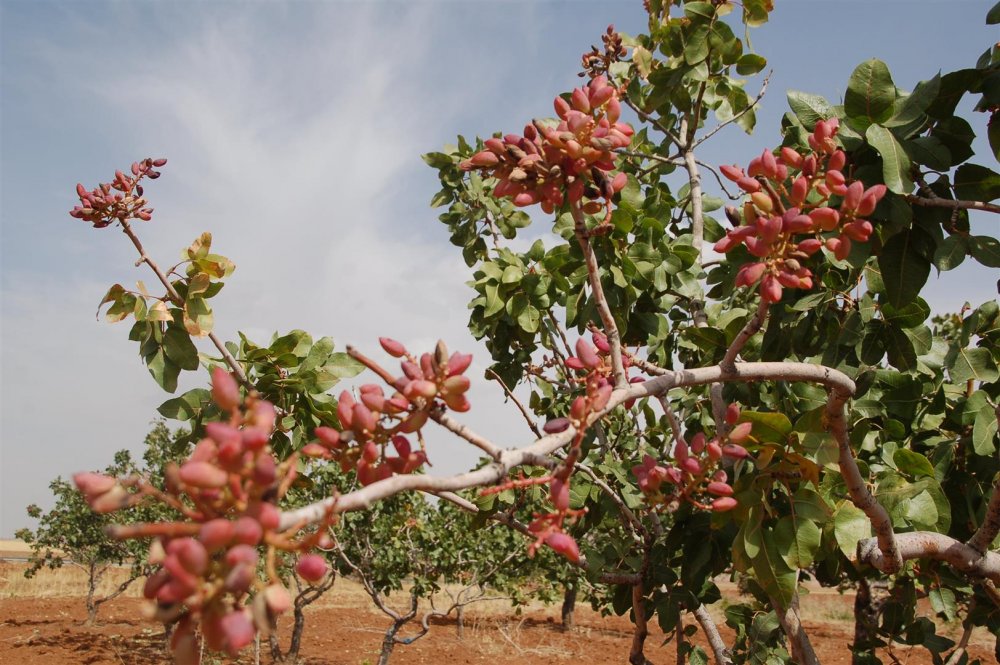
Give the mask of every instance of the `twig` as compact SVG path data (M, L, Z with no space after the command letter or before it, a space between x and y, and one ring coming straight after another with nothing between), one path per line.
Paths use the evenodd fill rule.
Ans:
M678 145L682 144L680 137L676 135L673 131L659 120L653 117L639 108L631 99L626 96L624 100L629 107L637 114L642 121L649 123L664 134L671 139L671 141Z
M512 400L519 410L524 418L528 426L536 437L540 437L541 433L535 421L525 407L509 388L499 375L491 369L487 369L487 374L491 375L495 381L499 383L508 398Z
M729 367L735 364L736 357L745 346L748 341L761 329L766 319L769 307L768 303L762 300L761 301L755 314L739 332L726 352L720 364L725 367Z
M430 412L430 418L456 435L464 439L484 452L491 458L495 460L499 459L501 453L500 449L487 439L477 433L467 426L453 419L442 410L436 409Z
M728 125L733 123L754 108L761 100L765 95L773 70L770 70L762 82L761 88L755 99L746 107L737 113L730 119L720 124L708 132L692 145L692 149L696 148Z
M631 384L614 390L605 408L587 418L588 427L625 401L657 396L677 387L690 387L718 382L779 381L808 381L824 385L828 391L826 421L840 448L839 464L853 502L866 513L878 535L878 557L869 552L869 562L884 572L892 573L900 569L902 560L888 514L869 492L854 459L847 433L846 402L854 394L855 384L849 377L834 369L820 365L792 362L739 363L732 370L717 366L672 371L641 383ZM511 469L535 459L549 455L569 444L578 433L571 427L562 432L542 437L523 448L503 450L496 461L475 470L446 477L434 477L426 475L397 475L371 484L335 498L331 497L281 514L280 528L312 523L328 518L330 514L365 509L377 501L404 491L446 492L494 484L507 477ZM973 569L995 565L1000 576L1000 554L991 554L981 562L974 562ZM976 552L964 544L951 541L968 552Z

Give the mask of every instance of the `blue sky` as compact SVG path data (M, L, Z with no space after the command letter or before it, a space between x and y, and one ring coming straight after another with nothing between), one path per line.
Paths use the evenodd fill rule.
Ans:
M33 502L48 505L50 478L106 465L119 447L138 449L158 404L168 397L149 379L123 324L111 326L93 318L97 303L112 282L155 281L134 266L134 251L119 230L96 230L68 216L76 181L92 186L137 158L168 156L164 176L146 189L157 211L152 222L138 229L151 254L167 264L204 229L214 232L216 248L239 266L215 304L219 334L230 339L237 328L264 342L273 330L299 329L372 348L378 335L391 335L418 349L444 337L452 347L487 355L466 333L467 272L427 202L439 187L419 156L463 135L518 130L531 117L550 114L553 95L578 84L579 59L610 22L633 34L646 24L639 0L554 2L118 2L3 0L0 4L0 503L0 538L29 523L23 508ZM745 163L764 147L776 145L786 89L801 89L839 100L853 66L872 56L886 60L899 87L906 89L938 72L969 66L1000 33L982 22L991 0L881 1L779 0L771 24L753 32L754 45L775 70L754 137L727 130L706 144L700 158L712 163ZM928 299L940 310L994 298L996 272L967 265L934 282ZM506 446L525 440L517 414L490 385L475 386L469 422ZM476 456L455 453L458 443L440 438L438 473L456 471ZM996 231L995 220L976 219L977 229ZM986 117L966 114L981 133ZM187 388L204 382L203 375L188 375Z

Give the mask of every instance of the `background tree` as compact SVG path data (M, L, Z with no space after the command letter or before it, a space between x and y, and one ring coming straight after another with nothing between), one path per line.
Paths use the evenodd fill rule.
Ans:
M25 576L30 578L43 568L56 569L68 563L80 568L87 574L87 592L85 598L88 624L95 624L100 606L124 593L135 581L149 574L150 570L145 561L149 542L142 540L116 540L107 535L107 527L114 523L144 522L156 519L156 505L150 504L112 517L94 512L73 484L58 477L49 484L56 503L47 513L35 505L27 507L28 515L40 521L36 529L21 529L14 535L32 547ZM161 475L159 465L149 466L148 462L172 448L174 437L163 422L157 422L145 439L147 466L136 466L128 450L118 451L112 464L104 470L105 474L118 476L149 472L153 476ZM103 596L98 593L99 585L109 571L124 567L128 569L127 577L111 592Z

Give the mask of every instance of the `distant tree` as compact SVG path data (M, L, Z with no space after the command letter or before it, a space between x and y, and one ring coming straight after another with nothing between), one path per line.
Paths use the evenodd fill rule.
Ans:
M71 481L58 477L49 486L55 498L55 505L47 512L33 504L27 507L27 515L40 521L36 529L21 528L14 535L32 547L25 576L31 578L43 568L57 569L68 563L82 569L87 575L87 625L94 624L101 605L121 595L138 579L150 572L146 560L148 541L143 539L117 540L108 536L106 529L109 525L156 520L155 511L164 509L157 504L148 504L119 512L115 517L95 512ZM148 466L148 462L159 457L165 458L173 448L174 437L163 422L157 422L145 439L147 464L144 469L137 466L128 450L115 452L114 461L103 472L109 475L125 475L141 472L154 477L162 477L161 469ZM113 591L103 596L97 592L101 582L110 569L129 565L128 575Z

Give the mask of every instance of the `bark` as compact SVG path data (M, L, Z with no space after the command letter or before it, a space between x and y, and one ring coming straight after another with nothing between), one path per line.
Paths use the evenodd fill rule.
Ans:
M633 586L632 594L633 600L634 627L632 644L630 649L629 660L630 665L651 665L644 655L644 644L648 634L645 600L641 583Z
M456 625L457 639L462 640L464 636L464 606L458 605L456 612Z
M564 597L561 609L561 622L564 630L572 630L576 602L578 590L577 584L575 582L566 584L564 593Z
M392 653L396 642L396 635L403 624L397 621L392 624L387 630L383 639L379 658L378 665L388 665Z
M700 605L694 610L694 614L706 636L715 657L717 665L732 665L732 660L729 652L723 640L713 619L704 605Z
M776 612L781 626L788 640L793 661L799 665L820 665L807 634L802 626L800 617L798 613L798 594L795 594L787 607L783 607L777 598L771 598L771 603Z
M98 571L96 562L93 561L88 564L88 589L86 599L87 618L85 624L92 627L96 622L98 605L94 600L96 589L100 576Z

